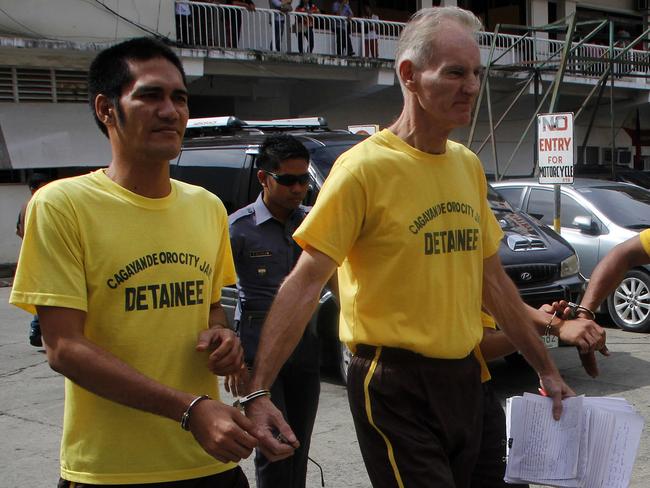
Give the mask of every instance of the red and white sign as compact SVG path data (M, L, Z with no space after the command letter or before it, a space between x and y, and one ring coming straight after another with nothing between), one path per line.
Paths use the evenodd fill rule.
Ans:
M573 113L556 113L554 114L538 114L538 138L537 142L538 152L539 182L549 184L573 184L574 164L574 148Z

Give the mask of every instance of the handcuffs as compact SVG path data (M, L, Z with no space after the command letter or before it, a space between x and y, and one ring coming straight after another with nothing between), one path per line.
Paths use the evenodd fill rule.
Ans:
M595 313L588 308L577 304L572 302L568 302L567 306L571 311L571 318L575 318L578 313L582 312L587 313L592 321L596 319ZM552 314L545 328L544 335L546 338L550 338L552 327L552 321L555 316L559 317L562 315L557 311L553 314Z
M589 319L593 321L597 318L594 312L588 308L577 304L572 302L568 302L567 307L571 309L572 317L576 317L578 313L583 312L584 312L590 315Z
M265 396L271 397L271 392L267 389L261 389L253 392L249 394L237 399L233 404L234 407L243 410L246 403L247 403L257 398Z

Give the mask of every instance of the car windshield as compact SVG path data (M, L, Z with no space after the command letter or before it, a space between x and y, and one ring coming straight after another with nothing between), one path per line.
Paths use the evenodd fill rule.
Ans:
M637 229L650 227L650 191L643 188L632 186L602 186L577 189L580 194L590 201L603 213L611 220L620 226L631 229Z
M511 206L493 187L488 184L488 188L487 197L490 207L494 211L513 211Z
M344 141L337 144L333 144L329 143L325 146L308 146L312 161L318 170L325 179L327 177L336 159L343 153L360 141L356 140L353 140L351 141Z

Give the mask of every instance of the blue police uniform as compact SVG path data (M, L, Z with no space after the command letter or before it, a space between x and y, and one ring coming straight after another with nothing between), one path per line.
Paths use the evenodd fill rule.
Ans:
M257 349L262 324L281 283L297 262L301 249L291 236L309 211L309 207L299 206L283 224L271 215L260 194L255 202L231 214L229 218L231 244L237 275L238 303L235 317L246 363L252 366ZM314 331L307 327L300 342L289 359L280 371L271 389L271 400L281 410L302 446L289 459L271 463L257 451L255 462L258 488L304 488L310 441L317 409L320 390L319 363L319 344Z

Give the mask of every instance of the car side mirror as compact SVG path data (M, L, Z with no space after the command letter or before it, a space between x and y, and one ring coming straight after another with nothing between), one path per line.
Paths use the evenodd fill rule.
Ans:
M583 233L590 235L597 235L600 233L600 229L598 223L594 221L591 217L587 216L578 216L573 219L572 226L577 228Z

